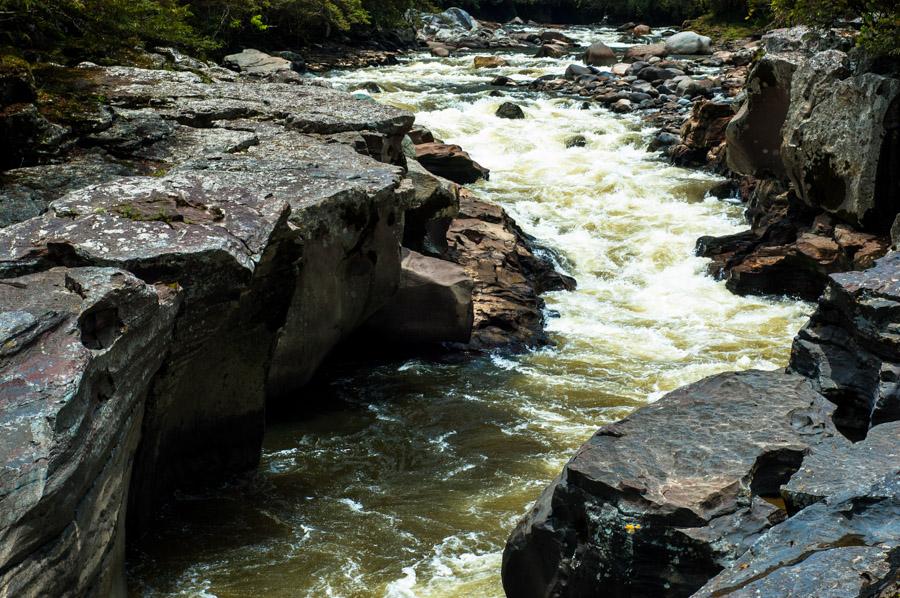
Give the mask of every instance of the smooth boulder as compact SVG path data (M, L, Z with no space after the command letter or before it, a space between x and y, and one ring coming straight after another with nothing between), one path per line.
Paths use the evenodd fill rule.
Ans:
M434 174L460 184L471 184L480 179L487 179L489 175L489 170L485 168L472 159L460 146L456 145L432 142L416 145L416 158L421 165Z
M525 119L525 114L521 107L511 102L503 102L498 108L495 114L497 117L507 119Z
M692 31L684 31L671 36L665 40L665 48L668 54L685 55L712 54L711 44L712 40L708 37L700 35Z

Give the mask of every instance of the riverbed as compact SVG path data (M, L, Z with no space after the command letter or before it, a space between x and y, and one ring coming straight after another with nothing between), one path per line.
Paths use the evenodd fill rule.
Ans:
M692 254L698 236L726 234L743 229L740 206L706 196L716 177L672 166L645 149L652 135L635 116L619 115L574 99L505 90L507 97L491 97L489 81L500 74L522 81L565 70L568 60L537 59L522 53L501 52L509 66L475 70L470 54L440 60L424 54L407 57L399 65L327 74L332 84L417 113L417 121L446 141L459 144L491 171L491 178L470 187L480 196L503 206L526 231L559 254L559 267L578 280L578 290L546 294L548 329L556 346L519 355L495 354L467 360L385 359L370 367L332 366L325 377L296 400L301 406L270 423L259 470L201 495L179 496L132 558L129 583L135 596L500 597L501 548L516 522L577 447L601 425L617 419L677 387L720 371L751 368L774 369L786 365L791 341L810 307L802 302L734 296L706 273L706 261ZM525 120L502 120L493 114L503 100L513 100L525 110ZM584 41L602 39L615 46L615 35L609 30L574 29L570 34ZM583 134L586 146L567 147L567 139Z

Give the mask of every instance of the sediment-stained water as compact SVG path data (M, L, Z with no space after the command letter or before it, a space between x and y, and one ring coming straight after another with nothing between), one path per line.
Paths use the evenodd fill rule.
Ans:
M503 52L509 67L474 70L471 56L440 59L417 55L397 66L337 73L328 77L334 85L353 91L372 81L386 90L373 98L416 111L418 120L446 141L460 144L491 171L491 180L472 186L479 194L504 206L525 230L561 254L564 268L579 281L578 291L547 294L549 325L556 347L516 356L497 354L472 360L441 362L418 359L387 361L368 368L336 367L320 385L297 397L299 407L270 425L260 469L256 473L199 496L181 496L131 561L130 574L135 596L333 596L364 597L503 596L499 576L502 545L515 523L576 448L597 428L683 384L726 369L782 368L808 306L798 302L736 297L705 274L706 261L692 255L696 237L741 230L741 207L704 197L713 177L670 166L645 150L651 134L634 120L573 100L517 92L490 98L488 82L499 74L522 80L563 71L568 62ZM526 120L501 120L492 114L505 98L524 106ZM615 40L607 31L575 30L580 38ZM566 148L567 138L583 134L587 146Z

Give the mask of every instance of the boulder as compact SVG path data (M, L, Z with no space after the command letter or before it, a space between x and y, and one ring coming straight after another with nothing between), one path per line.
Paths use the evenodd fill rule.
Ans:
M618 61L612 49L607 46L602 42L598 41L590 45L584 56L584 61L587 65L596 66L610 66L615 65Z
M702 100L694 103L690 117L683 126L681 132L681 143L672 149L670 155L676 164L685 165L709 165L715 167L721 162L722 156L721 148L725 141L725 131L734 114L732 104Z
M271 77L286 72L293 72L293 65L291 61L280 57L270 55L254 49L246 49L239 53L225 56L223 62L226 66L245 74L258 77Z
M473 60L473 66L476 68L497 68L507 66L508 62L504 59L498 56L476 56Z
M664 58L669 54L665 43L660 42L658 43L632 46L627 49L624 56L625 62L638 60L645 61L653 57Z
M511 102L503 102L499 107L495 113L497 117L507 119L525 119L525 114L521 107Z
M401 277L398 291L391 301L371 318L367 324L369 331L385 341L400 343L405 345L450 342L468 343L471 337L473 321L472 281L461 266L455 263L422 255L403 247L401 254Z
M894 171L900 152L900 134L896 131L900 118L900 80L872 73L850 76L848 56L837 50L828 50L815 55L799 67L793 78L790 108L785 122L782 155L785 168L801 199L811 206L822 209L852 224L874 231L887 232L899 208L895 200L900 194L900 179Z
M435 46L430 49L430 53L434 56L440 58L445 58L450 56L450 51L447 47L443 46Z
M565 141L565 148L580 147L585 147L587 144L587 140L584 135L576 135L568 137Z
M600 587L608 595L652 596L665 587L667 596L688 596L738 557L769 527L783 518L783 512L760 498L777 496L781 485L795 472L809 449L838 434L829 417L834 407L799 376L776 372L749 371L720 374L676 390L618 422L602 427L574 456L509 538L504 552L502 577L507 596L514 598L536 596L594 596Z
M450 7L443 12L440 16L444 22L448 23L449 25L467 30L472 30L478 28L478 23L469 13L462 9L457 7Z
M458 145L430 142L416 145L416 158L422 166L435 175L448 179L459 184L471 184L480 179L487 179L490 171L477 163Z
M35 87L35 81L30 66L25 60L9 55L0 55L0 108L19 103L31 103L37 99Z
M829 597L860 596L887 597L895 595L900 586L898 579L898 563L900 539L900 477L895 470L875 485L862 491L855 489L831 497L807 508L768 531L749 550L697 592L695 598L709 598L720 596L739 598L762 596L804 596Z
M897 472L900 461L900 421L879 424L872 428L864 439L856 443L852 443L845 439L836 437L815 447L804 459L801 467L781 489L781 494L785 501L787 510L792 515L801 510L828 497L851 492L861 496L872 486L889 474Z
M854 439L863 438L871 426L900 419L900 351L896 337L897 315L900 311L900 284L896 273L900 270L900 253L892 252L878 260L869 270L832 274L816 310L794 340L789 369L810 378L815 388L838 406L834 421L844 433Z
M759 60L749 73L745 87L747 98L726 130L728 152L727 158L729 168L735 172L762 178L768 176L785 179L786 175L781 157L782 129L790 106L792 77L804 57L796 53L768 53Z
M684 31L668 37L665 41L665 48L668 54L683 55L712 54L711 43L712 40L708 37L700 35L692 31Z
M576 80L580 77L588 76L592 76L596 73L588 67L575 64L568 65L564 74L564 78L568 80Z
M577 43L575 40L567 36L559 31L549 30L547 31L543 31L539 36L542 43L560 43L564 45L573 45Z

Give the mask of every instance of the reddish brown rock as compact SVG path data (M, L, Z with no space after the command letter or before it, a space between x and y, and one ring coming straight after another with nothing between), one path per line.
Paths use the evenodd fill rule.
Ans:
M458 145L431 142L420 144L415 146L417 160L424 168L436 175L460 184L469 184L481 179L487 179L490 171L477 163Z
M670 149L670 155L675 163L681 165L708 165L714 168L720 167L724 158L725 131L734 114L731 104L702 100L693 105L691 117L683 126L681 132L682 143Z

